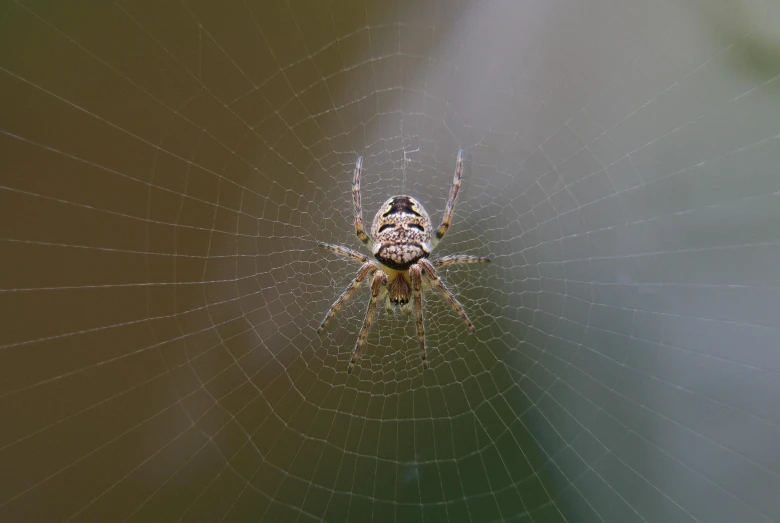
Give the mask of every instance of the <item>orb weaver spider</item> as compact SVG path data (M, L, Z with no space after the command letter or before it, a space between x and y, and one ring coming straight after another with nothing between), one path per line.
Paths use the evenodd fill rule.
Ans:
M462 319L471 333L475 330L462 305L442 281L436 268L453 264L491 262L488 258L466 255L450 255L432 261L428 259L438 241L442 239L451 225L454 206L460 186L463 169L464 154L462 148L457 155L455 173L441 224L433 234L430 217L420 202L411 196L401 195L392 197L383 203L373 219L370 237L364 230L360 189L363 158L358 156L355 166L352 192L354 207L355 228L358 238L370 249L375 261L347 247L319 242L320 247L352 260L362 263L355 277L328 311L317 332L321 333L329 322L367 277L372 275L370 300L348 369L352 372L367 338L375 313L377 302L386 298L388 311L394 307L409 312L410 298L413 298L417 331L423 368L428 369L423 318L423 291L432 288L441 293L453 309Z

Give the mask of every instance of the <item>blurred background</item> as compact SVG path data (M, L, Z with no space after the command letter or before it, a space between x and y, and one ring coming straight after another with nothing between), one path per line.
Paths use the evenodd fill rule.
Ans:
M771 0L732 1L548 0L367 1L356 0L67 2L20 0L0 4L0 326L0 521L691 521L780 521L780 33L780 8ZM439 223L460 146L467 162L452 228L435 253L490 256L492 264L454 266L440 270L478 328L472 335L436 293L426 294L425 310L430 370L422 372L413 320L380 311L354 374L345 372L369 299L363 287L319 337L315 330L358 266L314 247L321 240L363 249L355 235L350 190L355 157L362 154L365 220L392 194L416 196Z

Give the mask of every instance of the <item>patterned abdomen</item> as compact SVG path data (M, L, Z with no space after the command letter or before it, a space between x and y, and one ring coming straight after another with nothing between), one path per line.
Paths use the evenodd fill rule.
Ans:
M431 224L429 216L421 204L414 198L402 195L390 198L382 205L373 220L371 231L371 236L373 240L373 254L380 263L395 270L405 270L420 259L429 255L431 251Z

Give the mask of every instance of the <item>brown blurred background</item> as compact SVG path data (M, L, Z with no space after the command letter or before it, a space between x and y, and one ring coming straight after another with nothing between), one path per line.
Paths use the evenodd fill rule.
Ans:
M166 1L66 2L23 0L0 2L0 521L6 521L740 521L780 521L780 353L778 346L780 307L780 12L771 2L595 0L455 1ZM345 373L369 296L363 288L320 337L315 328L358 266L314 249L320 240L362 249L354 233L350 188L355 156L364 155L363 204L367 222L385 198L403 193L419 198L437 222L444 207L459 146L466 150L467 166L452 228L436 253L491 256L493 264L441 269L478 328L470 335L442 299L430 292L425 305L430 370L422 373L413 321L381 311L354 374Z

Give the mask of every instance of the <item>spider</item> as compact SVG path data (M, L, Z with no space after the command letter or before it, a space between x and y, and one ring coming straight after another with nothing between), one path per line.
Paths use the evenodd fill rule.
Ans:
M436 244L447 232L451 224L455 201L460 187L463 168L463 149L458 151L454 176L442 221L438 228L433 232L430 218L420 202L411 196L401 195L392 197L383 203L373 219L370 236L364 231L360 188L363 157L358 157L355 166L352 192L355 217L355 229L358 237L370 250L376 261L347 247L319 242L319 247L362 264L355 277L328 311L317 332L321 333L329 322L367 277L372 274L370 300L348 369L352 372L367 338L375 313L377 302L385 298L388 311L398 309L410 313L410 298L413 298L417 331L423 368L428 369L423 318L423 291L432 288L440 292L464 322L471 333L475 328L460 303L439 277L436 268L457 263L482 263L491 262L488 258L466 255L451 255L432 261L428 259Z

